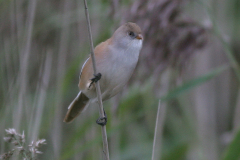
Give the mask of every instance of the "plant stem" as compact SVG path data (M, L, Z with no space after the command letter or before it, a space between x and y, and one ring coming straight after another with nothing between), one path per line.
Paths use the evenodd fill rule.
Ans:
M156 119L155 129L154 138L153 144L152 155L152 160L154 160L155 154L155 148L157 136L158 124L158 120L160 116L160 112L161 100L159 100L158 109Z
M20 143L20 141L14 136L13 138L15 139L20 147L24 148L24 143ZM26 158L26 160L29 160L29 158L25 152L25 151L22 153L24 158ZM33 155L33 157L34 157L34 156Z
M94 49L92 37L90 21L88 10L87 4L86 0L84 0L85 12L86 17L88 26L89 39L90 41L91 57L93 66L94 74L97 74L96 61L95 62ZM107 138L106 125L105 125L101 127L102 131L103 147L103 149L105 160L110 160L109 156L108 143ZM98 101L99 107L99 113L100 117L104 117L105 116L104 114L102 101L102 97L100 87L99 81L97 81L96 84L96 88Z
M205 3L200 0L197 0L198 4L202 5L206 11L212 23L213 27L213 32L215 36L219 39L222 44L222 46L225 51L227 57L230 63L232 68L236 75L238 81L240 84L240 66L236 59L232 50L228 43L223 37L215 20L216 18L213 13L210 7L205 4Z

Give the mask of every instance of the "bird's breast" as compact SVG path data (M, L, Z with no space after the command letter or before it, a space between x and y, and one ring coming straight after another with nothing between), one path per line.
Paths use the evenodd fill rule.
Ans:
M107 70L109 70L109 73L111 73L111 76L107 78L112 78L121 80L122 81L129 79L132 73L136 66L138 60L139 52L130 50L124 51L126 50L121 50L117 51L113 51L111 55L110 57L109 55L109 64Z
M103 99L107 99L113 96L118 93L127 82L130 78L135 68L138 61L139 54L139 50L130 50L132 49L124 50L120 50L112 49L110 48L108 56L104 57L104 62L99 63L98 68L99 72L102 74L102 78L100 81L101 89L103 93ZM104 96L104 92L106 93Z

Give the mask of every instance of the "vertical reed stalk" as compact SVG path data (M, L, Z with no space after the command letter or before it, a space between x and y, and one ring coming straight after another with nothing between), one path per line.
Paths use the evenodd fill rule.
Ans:
M21 52L20 59L20 68L18 76L19 82L19 88L20 86L18 101L18 107L14 114L12 115L16 115L13 119L14 124L14 128L19 129L20 125L20 123L22 120L23 113L23 108L25 104L24 100L27 89L28 80L28 76L29 60L31 47L32 39L32 34L33 26L35 15L37 0L31 0L28 7L28 16L26 26L27 26L26 31L26 42L23 51Z
M93 65L94 74L97 74L96 61L95 62L94 49L92 37L90 21L88 10L87 4L86 0L84 0L85 12L86 17L87 21L89 37L90 42L91 56L92 61ZM101 127L102 131L103 146L103 150L105 157L104 155L105 160L110 160L109 156L108 143L107 138L106 125L105 125ZM102 97L100 87L99 81L97 81L96 84L96 88L98 100L99 108L99 113L100 117L104 117L105 116L104 114L102 101Z
M195 1L197 2L205 9L212 23L212 29L214 34L219 40L222 44L222 46L230 63L232 68L236 75L238 81L240 84L240 65L237 60L229 44L224 38L219 28L217 23L216 22L216 18L213 13L212 9L203 2L201 1Z
M158 109L156 119L155 129L154 136L153 146L152 153L152 160L154 160L155 152L155 148L157 135L158 123L158 121L160 113L160 108L161 102L159 99Z
M68 43L70 34L70 28L69 23L70 25L70 20L68 16L69 11L71 10L72 3L73 2L68 0L64 0L63 6L63 14L61 26L62 26L60 38L59 52L58 53L57 65L56 74L57 72L56 79L57 86L56 91L56 97L55 106L56 106L53 123L52 135L52 139L54 144L53 148L55 159L60 159L61 149L62 145L63 127L61 123L58 123L62 121L62 117L61 117L63 110L62 111L61 107L63 104L63 85L64 79L66 72L66 63L68 47Z
M52 51L47 51L47 54L44 66L44 71L43 69L42 77L38 83L39 83L39 87L36 94L37 94L38 97L36 105L37 105L36 108L35 114L33 111L34 118L32 117L31 121L33 121L33 124L29 130L32 130L32 138L34 141L38 137L40 132L42 119L44 111L44 106L46 101L47 95L47 91L49 84L51 75L52 61L53 55Z
M160 112L160 109L163 111L164 108L164 114L165 114L165 106L162 107L162 109L161 109L161 100L160 99L158 104L158 111L157 111L157 116L156 116L155 133L154 132L153 149L152 149L152 159L151 160L154 160L157 159L157 157L160 158L161 156L160 156L160 148L161 148L160 146L161 146L161 140L160 139L158 139L159 142L160 142L160 144L158 145L158 147L156 147L156 142L157 142L157 136L159 134L159 135L162 135L163 124L164 124L163 121L165 120L163 119L164 117L163 117L164 115L160 113L163 113L163 112ZM157 149L158 150L158 155L155 154ZM161 130L161 132L160 133L158 133L158 130ZM158 118L162 117L161 119ZM161 138L161 136L158 137ZM160 127L158 128L158 127ZM161 114L161 115L160 114Z

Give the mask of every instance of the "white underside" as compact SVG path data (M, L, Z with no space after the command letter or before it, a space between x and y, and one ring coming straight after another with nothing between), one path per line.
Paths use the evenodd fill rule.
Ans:
M102 77L100 81L100 84L102 95L103 100L106 100L112 97L121 91L125 84L127 83L131 76L137 64L140 50L142 45L142 40L132 40L130 44L129 42L126 47L122 48L114 46L110 46L109 48L110 56L104 57L100 60L96 59L97 65L97 71L101 73ZM97 101L97 97L95 91L94 92L90 90L81 91L90 98L91 103L95 102ZM86 63L89 59L89 57L85 62L82 68L83 68ZM87 108L86 106L84 110Z

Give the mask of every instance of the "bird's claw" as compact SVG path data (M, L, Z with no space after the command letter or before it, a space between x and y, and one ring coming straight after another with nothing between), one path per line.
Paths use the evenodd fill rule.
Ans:
M102 75L100 74L102 73L98 73L93 75L95 76L89 80L91 80L90 86L89 84L89 89L93 83L95 83L100 80Z
M103 116L105 117L101 117L96 120L96 122L98 125L105 126L107 123L107 117Z
M96 123L99 125L103 126L107 124L107 116L105 111L103 108L104 113L104 117L101 117L96 120Z

